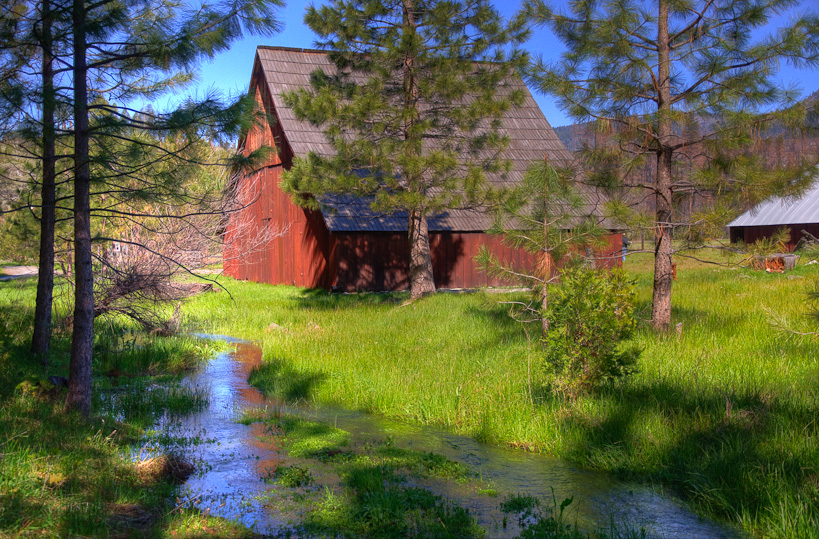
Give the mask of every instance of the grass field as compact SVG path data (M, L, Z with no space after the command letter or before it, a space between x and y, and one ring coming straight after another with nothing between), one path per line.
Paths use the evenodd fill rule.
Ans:
M60 329L54 337L51 368L45 369L28 355L36 281L29 279L0 283L0 537L44 536L49 537L253 537L245 528L187 509L167 505L176 491L175 476L161 472L154 464L164 462L168 455L142 455L143 466L130 457L132 447L145 439L146 429L163 413L182 415L202 405L204 396L178 385L179 375L213 353L198 339L183 337L160 339L129 336L124 327L108 322L99 326L95 346L95 389L92 415L88 419L64 412L65 391L49 383L48 375L67 375L68 338Z
M509 318L501 302L509 297L490 293L438 294L407 305L403 294L344 295L224 280L231 293L205 294L193 300L186 309L188 327L255 340L262 344L266 362L252 381L271 394L373 412L418 423L439 425L484 441L547 452L589 467L660 485L681 495L699 512L738 525L756 536L792 538L819 537L819 424L819 356L815 339L789 337L770 326L771 312L804 330L816 329L805 315L804 289L819 273L814 266L802 266L784 275L717 266L679 258L672 324L682 323L681 334L655 335L645 324L635 339L643 349L637 375L596 395L567 402L549 397L540 387L539 346L534 327L531 340L523 327ZM640 315L649 318L651 280L649 255L637 255L625 264L638 281Z
M816 266L802 266L784 275L720 267L679 258L678 280L674 285L673 324L681 323L681 334L655 335L645 323L635 338L643 350L637 375L596 395L568 401L553 398L542 390L537 328L527 329L509 318L505 304L511 296L488 293L442 293L408 304L406 294L344 295L223 280L229 292L202 294L184 307L186 328L257 340L264 347L265 363L250 380L269 394L379 413L417 423L438 425L490 443L546 452L592 468L648 482L678 493L700 512L737 525L758 537L819 538L819 425L819 357L816 339L784 335L771 326L772 316L783 317L801 331L816 331L816 321L805 317L805 289L819 274ZM184 413L201 405L204 396L180 389L175 380L212 351L195 338L141 338L106 320L98 324L94 367L97 393L116 397L96 400L90 421L62 413L62 394L45 381L46 375L67 373L67 335L58 333L48 373L27 356L35 284L31 279L0 284L0 535L110 536L133 528L146 537L242 537L249 532L226 522L166 505L175 488L171 478L145 478L126 454L159 413ZM638 254L625 265L638 282L640 317L647 319L650 306L650 256ZM148 392L158 381L164 389Z
M47 376L67 374L68 332L58 324L53 340L50 366L46 369L28 355L35 281L21 280L0 285L0 537L44 536L57 537L94 537L255 538L253 531L179 503L177 484L184 479L185 457L172 451L186 448L182 439L151 435L150 429L161 415L173 420L205 405L208 395L179 384L180 377L215 352L212 342L186 336L167 338L151 337L122 322L98 319L94 349L94 399L90 418L64 413L65 390L53 385ZM589 539L563 519L562 508L533 498L520 500L511 492L502 500L498 492L479 481L477 472L437 454L394 447L389 438L377 441L356 439L331 426L278 415L251 417L248 421L267 421L266 429L288 465L282 464L259 479L278 487L269 491L269 501L283 511L295 503L299 520L281 536L388 538L407 535L456 539L484 537L486 532L468 512L450 500L421 487L406 486L407 477L425 481L467 483L477 496L496 497L501 510L527 522L519 528L529 536L556 539ZM253 382L273 392L286 382L284 394L297 399L308 392L309 381L270 362L253 376ZM596 539L641 537L640 531L610 523L591 533ZM323 489L312 488L312 473L321 473ZM522 514L519 505L527 504Z

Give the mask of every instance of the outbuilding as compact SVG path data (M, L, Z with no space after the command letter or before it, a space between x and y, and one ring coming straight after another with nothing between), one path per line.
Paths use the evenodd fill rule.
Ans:
M332 150L320 128L296 119L281 97L285 91L309 87L312 73L320 69L331 75L335 69L324 51L260 46L257 50L249 88L271 121L245 134L239 148L247 152L269 145L277 149L259 170L235 178L243 209L233 214L227 224L224 273L235 278L259 282L352 291L400 290L408 288L408 263L407 216L404 212L385 215L373 213L367 201L348 197L325 198L319 211L300 208L279 188L283 171L289 169L295 157L314 152L325 155ZM479 209L461 210L455 209L428 217L434 278L437 288L470 288L505 284L479 271L474 259L481 245L487 245L500 259L517 264L531 265L535 262L531 254L503 245L499 238L485 233L491 222L491 217ZM494 182L518 182L531 164L547 156L557 165L570 163L572 157L558 138L521 79L517 78L513 83L525 92L524 106L512 109L503 120L503 128L511 141L503 156L511 161L512 172L489 179ZM599 265L619 266L623 235L613 231L608 238L609 247L599 253ZM598 216L602 199L589 190L588 203L589 212ZM259 245L251 244L259 237L263 238Z
M727 225L732 243L741 241L747 244L753 243L760 239L769 237L785 226L790 232L790 241L787 247L791 252L806 232L815 237L819 237L819 176L811 188L800 197L774 197L762 203L747 211Z

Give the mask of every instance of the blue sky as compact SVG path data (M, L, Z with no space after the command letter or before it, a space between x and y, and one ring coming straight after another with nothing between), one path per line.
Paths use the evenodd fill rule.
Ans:
M288 3L279 16L284 24L284 31L271 37L250 36L235 43L230 50L219 55L209 63L203 65L195 86L196 92L200 94L213 89L232 94L236 94L247 90L256 47L260 45L282 46L301 48L312 48L315 36L303 22L304 9L312 2L305 0L284 0ZM796 70L784 65L779 78L784 85L796 84L805 95L819 89L819 70ZM557 59L563 50L562 45L546 30L537 30L526 46L533 55L542 55L546 59ZM554 127L573 123L556 105L551 98L533 91L533 95L547 118ZM521 5L519 0L494 2L505 16L511 15ZM801 13L808 12L819 14L819 0L802 0L800 6L793 11ZM568 0L558 0L555 4L566 4ZM779 22L786 22L790 15L785 15Z

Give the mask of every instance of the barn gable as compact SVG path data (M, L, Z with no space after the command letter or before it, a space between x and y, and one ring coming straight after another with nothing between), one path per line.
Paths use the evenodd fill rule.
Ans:
M249 90L271 122L256 126L239 141L239 148L248 152L264 147L275 148L261 168L238 179L238 199L243 209L231 215L226 231L226 249L223 255L224 273L235 278L266 283L328 288L333 285L330 268L332 263L331 240L321 212L311 211L295 205L279 186L283 171L291 166L294 154L282 125L278 118L274 95L266 81L257 55L251 79Z
M403 213L380 215L373 212L367 200L347 196L325 197L320 200L322 211L306 210L295 205L279 186L282 172L290 167L294 156L304 156L311 152L327 155L333 151L322 131L309 123L297 120L281 96L287 91L309 87L311 74L319 68L331 75L335 69L324 51L258 46L250 88L273 122L253 129L240 143L240 147L250 151L265 145L275 145L277 152L260 171L241 180L245 185L244 201L249 207L233 220L253 220L255 229L267 227L279 234L251 255L245 255L248 246L239 241L225 254L225 273L238 278L262 282L354 290L383 290L402 289L408 287L407 215ZM532 256L502 245L499 239L484 233L491 223L491 217L482 211L455 209L428 217L436 287L455 288L503 284L488 277L476 268L473 259L481 245L488 245L500 258L510 262L532 264ZM502 155L511 162L511 173L490 176L488 180L497 185L520 182L527 168L548 153L550 161L558 166L571 164L572 156L560 141L520 78L509 82L524 92L523 106L511 109L503 121L503 129L511 142ZM590 214L600 214L594 210L602 201L593 190L586 193ZM620 235L612 235L612 251L620 249Z

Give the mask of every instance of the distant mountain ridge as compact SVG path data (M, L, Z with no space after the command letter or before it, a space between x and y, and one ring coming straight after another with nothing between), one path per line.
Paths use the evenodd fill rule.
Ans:
M805 124L806 129L798 130L790 130L781 125L769 127L760 137L752 150L754 154L764 157L769 164L788 166L801 164L806 156L819 157L819 89L802 100L811 110ZM632 188L638 184L651 185L656 171L656 162L649 158L642 166L631 170L624 179L624 185L617 192L616 196L635 208L648 213L654 213L654 198L645 194L645 190ZM604 147L611 144L612 136L596 131L593 123L584 123L557 127L553 128L557 135L570 152L579 152L584 146L595 147ZM681 222L685 222L691 218L695 212L713 203L713 196L707 192L684 189L676 194L685 200L680 200L675 208L676 218ZM701 124L702 129L709 129L713 126ZM696 153L697 144L689 148ZM678 174L686 174L683 170L678 169Z
M819 89L803 99L808 108L813 110L808 116L806 123L807 130L802 132L793 132L781 126L771 126L762 136L766 139L760 151L781 164L792 164L798 162L806 152L813 152L819 155L819 107ZM601 135L595 134L592 123L582 123L552 128L569 151L576 152L582 149L586 145L601 144Z

